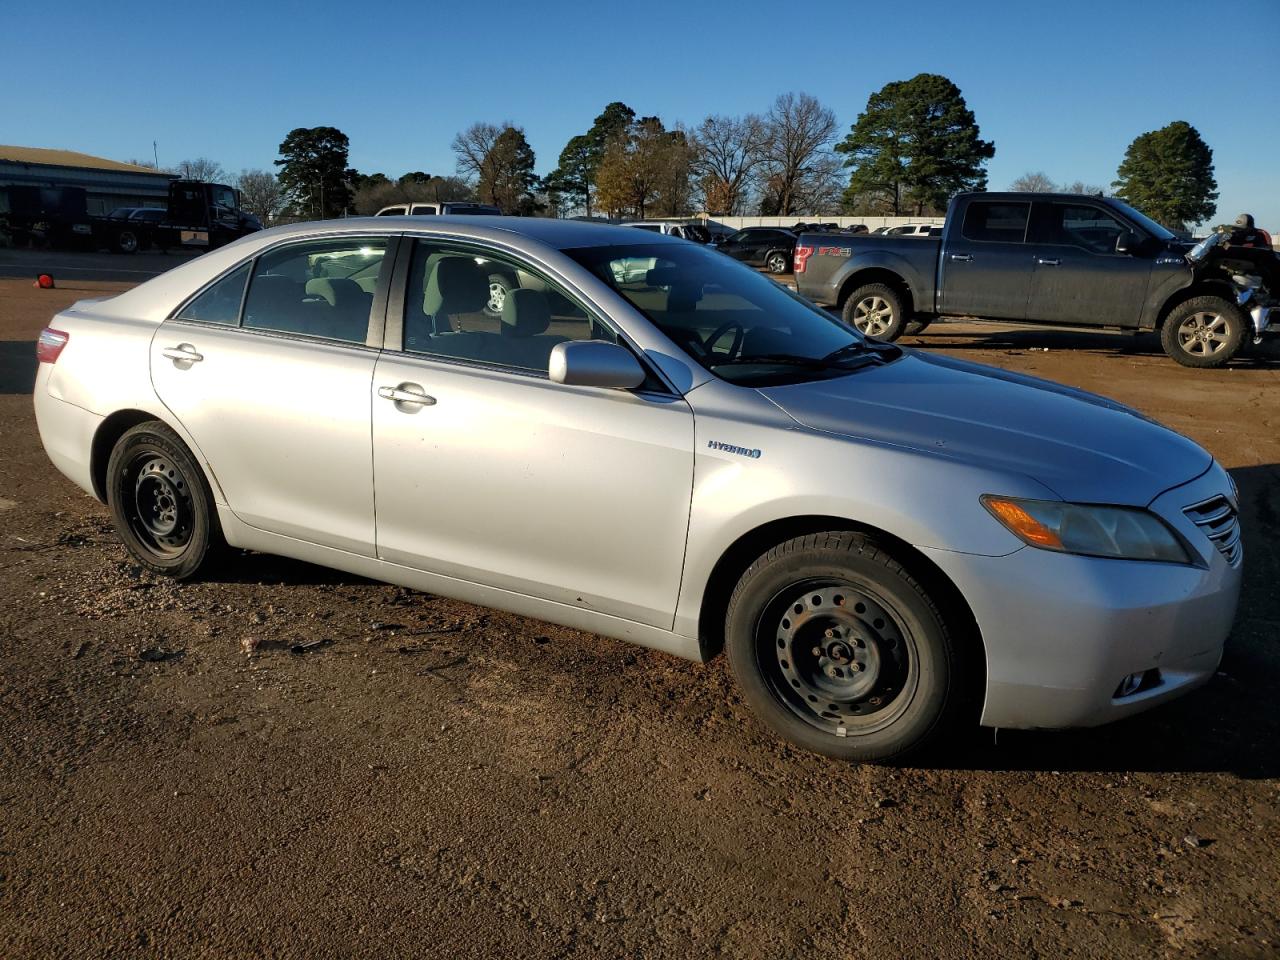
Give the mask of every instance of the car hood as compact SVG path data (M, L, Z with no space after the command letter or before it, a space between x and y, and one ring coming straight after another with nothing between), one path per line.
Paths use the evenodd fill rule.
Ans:
M1197 444L1121 404L1093 394L1040 379L937 355L908 350L896 361L833 379L761 389L762 393L803 426L834 434L902 447L999 471L1015 471L1038 481L1067 501L1146 505L1162 492L1198 476L1210 467L1213 458Z

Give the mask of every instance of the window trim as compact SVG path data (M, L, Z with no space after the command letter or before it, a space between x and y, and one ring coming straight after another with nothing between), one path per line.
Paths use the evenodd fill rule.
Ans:
M290 237L269 245L229 267L184 300L162 321L187 324L200 328L235 330L254 335L267 335L285 339L375 349L382 348L387 314L387 301L396 262L403 239L402 234L384 233L363 234L335 232L304 237ZM365 339L361 342L288 331L276 331L244 327L243 320L249 291L260 259L287 247L315 242L348 240L363 240L386 241L387 247L379 272L371 304ZM211 288L248 264L249 270L242 292L235 324L221 324L181 317L181 312Z
M1034 202L1029 200L1013 200L973 199L968 202L959 226L960 237L965 241L971 243L992 243L1026 245L1030 242L1028 238L1034 211ZM985 204L991 206L1000 205L1025 206L1027 210L1022 239L1017 241L1011 240L998 240L975 238L965 233L965 224L970 210L979 204Z
M403 350L403 335L408 279L412 266L413 253L418 243L435 244L474 252L478 256L513 262L507 265L523 270L556 287L585 313L592 321L613 332L619 344L627 347L646 372L648 380L661 387L638 387L631 391L636 394L678 398L683 396L629 335L604 311L563 275L530 257L527 252L490 240L446 234L416 233L403 235L393 272L393 278L386 304L384 335L381 347L384 352L395 355L397 360L421 360L474 370L515 375L549 382L548 371L465 358Z

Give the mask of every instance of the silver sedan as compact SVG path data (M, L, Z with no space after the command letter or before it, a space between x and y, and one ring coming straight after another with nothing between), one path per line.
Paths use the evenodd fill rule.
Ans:
M225 546L268 552L576 627L704 661L726 650L745 699L774 731L809 750L859 761L903 756L963 722L1022 728L1104 724L1184 693L1212 677L1237 606L1242 560L1236 493L1228 474L1199 446L1125 407L1071 388L870 340L751 269L697 245L616 226L536 219L442 217L416 224L387 218L298 225L257 233L108 300L82 301L56 316L40 338L35 404L42 441L56 467L109 506L118 534L141 565L183 579L236 562ZM495 277L507 287L499 310L490 302Z

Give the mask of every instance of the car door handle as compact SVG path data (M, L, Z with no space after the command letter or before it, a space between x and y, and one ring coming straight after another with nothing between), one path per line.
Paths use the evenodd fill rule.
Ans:
M161 352L164 357L177 362L199 362L203 360L203 355L196 351L192 345L184 343L173 347L163 348Z
M377 391L379 397L399 403L404 403L425 406L436 405L436 399L426 394L421 386L411 383L403 383L396 387L386 386L380 386Z
M1040 265L1059 266L1061 261L1058 259L1049 259L1037 257L1035 262Z
M958 262L970 262L973 260L973 256L969 254L951 254L949 258L951 261Z

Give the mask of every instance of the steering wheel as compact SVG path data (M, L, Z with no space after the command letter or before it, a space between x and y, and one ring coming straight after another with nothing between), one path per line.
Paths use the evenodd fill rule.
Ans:
M717 327L701 344L708 359L732 360L740 354L744 345L746 328L739 320L729 320ZM731 330L734 331L734 337L729 350L718 356L714 348L723 336Z

